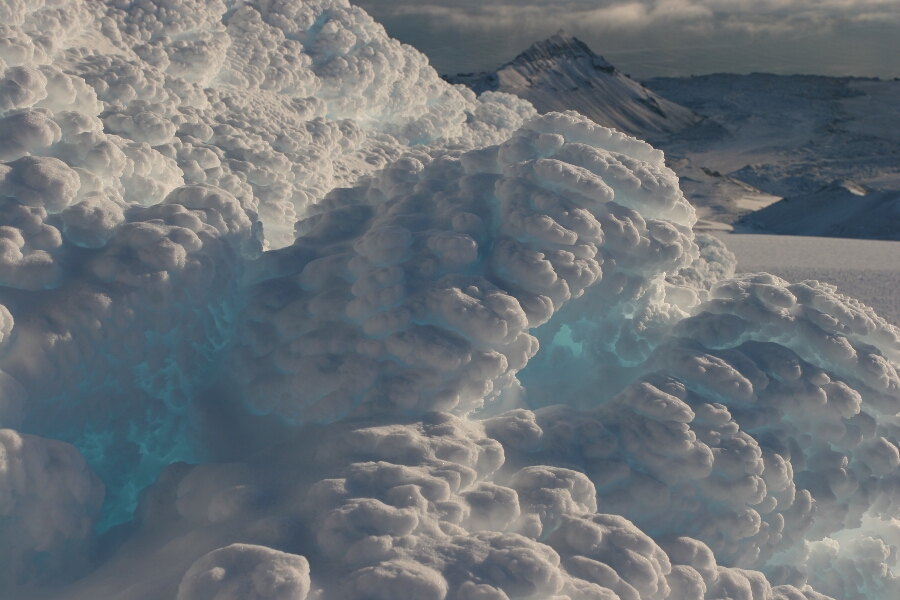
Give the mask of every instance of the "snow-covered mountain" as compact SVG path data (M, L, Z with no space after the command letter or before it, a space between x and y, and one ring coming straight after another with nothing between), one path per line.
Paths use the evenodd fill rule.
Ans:
M654 139L689 128L702 120L701 116L691 110L665 99L619 71L602 57L596 54L584 43L560 30L556 35L534 44L511 61L492 72L462 74L454 76L444 76L447 81L466 85L479 94L488 91L500 91L514 94L531 102L539 112L575 110L589 117L596 122L645 139Z
M838 180L815 192L786 198L738 220L735 224L735 229L779 234L895 240L900 240L900 190L873 191L850 180Z
M900 190L900 82L842 77L715 74L697 77L659 78L637 83L578 40L561 31L548 39L536 43L495 72L445 76L445 80L466 85L479 94L489 91L509 92L530 101L540 112L575 110L596 121L649 141L666 153L666 164L678 174L682 190L698 210L698 230L728 230L738 220L783 198L803 197L806 210L815 213L828 207L835 214L851 214L861 206L853 194L821 194L835 180L851 179L876 192ZM877 226L836 226L843 235L884 238L900 217L885 215ZM820 235L830 216L801 219ZM800 234L799 224L780 224L775 230ZM770 222L766 216L754 226Z
M900 190L900 81L796 75L784 76L757 73L747 75L725 74L680 78L661 78L644 81L649 89L707 117L700 125L654 143L666 152L667 164L679 174L682 189L697 208L700 228L729 228L732 222L781 198L791 199L751 218L756 227L772 232L886 239L900 224L900 213L880 209L877 216L870 212L893 190ZM856 195L845 186L830 184L847 179L855 181L871 191L865 196Z

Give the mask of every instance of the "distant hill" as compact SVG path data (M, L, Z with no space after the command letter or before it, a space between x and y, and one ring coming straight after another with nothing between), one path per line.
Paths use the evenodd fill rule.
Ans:
M637 83L581 42L561 31L548 39L538 42L495 71L444 77L447 81L466 85L479 94L489 90L508 92L529 100L540 112L575 110L602 124L650 141L665 153L667 165L678 174L682 190L698 211L697 230L740 230L787 234L900 240L900 201L895 190L900 189L900 82L867 78L764 74L718 74L672 78L656 78Z
M545 40L534 44L511 61L493 72L473 73L444 77L448 82L466 85L479 94L485 91L499 91L514 94L530 101L539 112L575 110L589 117L596 122L644 139L659 138L691 127L704 118L695 112L661 97L619 71L602 57L596 54L584 43L562 31Z
M650 90L707 117L700 125L653 143L666 153L667 162L679 175L684 193L697 208L701 220L696 228L750 228L762 232L881 239L900 239L900 213L889 207L900 186L900 82L865 78L754 73L745 75L721 74L673 78L654 78L643 82Z
M894 240L900 240L900 191L872 191L861 185L849 180L839 180L815 192L786 198L741 218L734 225L736 231L796 235Z

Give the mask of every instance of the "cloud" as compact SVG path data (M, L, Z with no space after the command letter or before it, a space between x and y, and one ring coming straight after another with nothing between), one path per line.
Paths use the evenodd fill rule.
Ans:
M360 4L376 15L389 17L418 16L447 19L451 24L477 29L486 29L539 21L588 24L609 29L624 26L640 28L689 22L733 23L755 28L760 24L787 20L797 26L826 25L839 20L863 20L877 16L900 20L900 6L890 0L749 0L570 0L566 1L540 0L518 3L502 2L489 4L477 3L470 0L433 0L429 2L411 2L404 0L387 4L379 0L363 0Z
M477 3L472 0L428 0L424 2L363 0L359 3L387 28L389 33L425 52L440 72L492 69L530 45L563 27L627 70L643 76L720 71L743 72L758 70L773 72L796 72L896 76L897 67L879 50L881 41L900 35L900 4L891 0L535 0L516 2ZM668 69L659 67L663 58L656 56L664 46L671 58ZM759 56L769 57L761 65ZM845 73L848 63L853 72Z

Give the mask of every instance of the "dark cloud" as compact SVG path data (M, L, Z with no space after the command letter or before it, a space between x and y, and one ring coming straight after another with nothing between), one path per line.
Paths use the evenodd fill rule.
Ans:
M896 59L896 40L900 34L900 3L892 0L540 0L477 2L473 0L358 0L358 4L387 28L389 34L422 50L441 73L452 73L495 68L535 41L544 38L562 28L579 37L624 70L636 76L683 75L716 72L763 72L900 77L900 63Z

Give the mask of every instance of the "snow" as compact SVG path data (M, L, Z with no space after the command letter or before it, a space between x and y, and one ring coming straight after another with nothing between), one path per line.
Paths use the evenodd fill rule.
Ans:
M895 142L900 142L900 87L896 79L890 81L852 80L847 87L858 92L858 95L841 100L841 107L850 117L844 127L848 131L865 135L875 135L888 138Z
M856 298L875 309L879 315L896 325L900 325L900 299L896 293L900 288L900 242L853 239L827 238L809 236L800 237L788 235L726 234L718 236L738 258L738 272L769 272L791 281L814 279L836 285L839 292Z
M900 190L900 171L897 166L900 82L843 77L714 74L696 77L650 79L638 84L579 41L561 32L525 50L512 61L493 72L464 74L445 78L469 86L479 94L489 90L505 91L529 100L540 112L576 110L600 123L651 141L666 152L667 165L678 174L681 187L698 212L698 231L728 231L738 219L786 198L805 197L803 213L827 203L820 212L833 215L832 227L799 222L790 233L889 239L892 211L871 211L869 206L835 197L811 197L838 180L876 192L869 200L877 204L881 193ZM856 211L879 212L869 225L858 222L848 224L837 214ZM784 222L792 219L771 213L782 229L757 224L757 229L786 234Z
M500 91L516 95L529 101L541 112L575 110L599 123L645 139L653 139L688 128L700 120L699 116L690 110L655 94L619 71L579 40L561 31L546 40L534 44L511 61L492 72L452 76L446 78L449 82L467 85L479 94L488 91Z
M686 194L697 207L705 228L720 229L745 215L787 196L792 198L816 193L837 181L849 180L877 192L900 190L900 168L896 157L900 149L900 139L896 135L900 102L900 81L806 76L781 76L757 73L749 75L718 74L683 78L656 78L643 82L650 90L708 117L696 127L655 142L666 152L668 163L678 174ZM884 237L861 230L843 234L853 237ZM829 213L838 207L833 204L816 212ZM813 227L807 234L825 235L824 231ZM808 204L818 206L818 201L810 197ZM790 233L801 233L799 226Z
M824 282L792 282L767 273L735 273L736 259L720 240L694 231L698 218L659 148L572 112L537 114L529 102L501 92L475 93L442 81L420 53L391 39L366 13L341 0L84 2L0 0L0 117L5 128L0 183L0 597L18 600L269 598L300 600L635 600L896 598L900 593L895 560L900 541L900 332L868 306Z
M852 238L892 240L900 239L897 223L900 219L900 190L872 191L851 181L835 182L813 193L790 197L763 208L736 221L734 227L739 230L799 235Z

